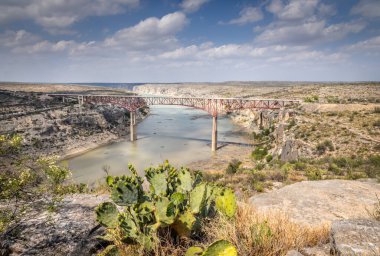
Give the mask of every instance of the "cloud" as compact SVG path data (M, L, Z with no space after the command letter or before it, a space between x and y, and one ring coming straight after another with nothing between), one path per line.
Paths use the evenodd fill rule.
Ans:
M379 51L380 49L380 36L375 36L377 37L373 37L366 40L360 41L354 44L347 47L346 46L346 50L355 51L374 51L372 50Z
M252 23L263 19L264 16L260 8L250 7L246 7L241 10L239 14L240 14L239 18L233 19L228 22L230 24L245 25L243 24Z
M210 1L211 0L183 0L183 1L180 5L183 10L188 13L198 11L201 7L203 5Z
M329 25L328 26L324 20L309 21L299 24L273 24L265 29L264 32L256 37L256 41L262 43L269 43L273 44L282 43L287 43L299 45L310 44L329 41L335 41L343 38L349 34L360 32L366 27L366 23L362 22L352 22Z
M5 31L4 33L0 34L0 45L4 47L11 48L20 47L30 45L36 43L40 41L40 38L24 30L19 30L17 31Z
M175 38L175 34L183 29L188 22L186 15L181 12L174 12L176 13L171 13L164 16L160 19L153 17L144 20L132 27L129 27L118 31L112 36L105 39L104 46L107 47L135 50L151 50L172 47L177 43L177 39Z
M319 3L319 0L290 0L286 5L280 0L273 0L268 4L266 9L270 12L274 14L278 19L283 20L298 20L306 18L312 16L315 12Z
M378 0L360 0L359 3L352 8L351 13L355 15L360 15L362 16L371 18L380 17L380 1Z
M0 2L0 24L6 24L14 21L31 19L36 23L47 29L56 28L66 28L70 26L74 23L89 16L99 16L112 15L124 12L126 7L133 7L139 5L139 0L53 0L17 0L13 1L8 0Z

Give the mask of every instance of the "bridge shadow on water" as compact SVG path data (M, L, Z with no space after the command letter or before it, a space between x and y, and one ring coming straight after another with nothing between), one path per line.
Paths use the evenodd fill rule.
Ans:
M207 139L194 138L190 137L179 136L163 135L161 134L158 136L163 137L177 139L182 139L184 140L195 141L205 142L208 143L206 144L211 146L211 140ZM251 147L255 144L251 143L247 143L228 141L218 141L218 149L222 148L229 145L235 145L243 147ZM142 134L142 136L137 138L140 140L148 138L153 137L152 135Z

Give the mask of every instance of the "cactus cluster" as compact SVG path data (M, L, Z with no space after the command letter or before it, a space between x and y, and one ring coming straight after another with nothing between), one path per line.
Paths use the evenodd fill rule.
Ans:
M113 202L103 202L96 208L97 220L100 224L107 227L109 231L116 230L121 234L123 242L130 244L137 244L141 246L147 251L152 251L154 244L154 240L160 228L171 228L178 237L190 237L198 231L204 218L213 216L218 213L230 218L234 216L236 209L235 195L231 189L221 187L202 181L200 173L191 174L189 170L185 168L176 169L167 162L155 168L151 167L145 170L145 176L149 184L149 190L144 192L143 185L144 179L138 175L133 166L129 165L131 175L116 177L108 176L106 180L111 190L111 198Z
M224 240L218 240L212 244L204 250L200 247L190 247L187 251L185 255L186 256L236 256L238 255L236 247L228 241Z

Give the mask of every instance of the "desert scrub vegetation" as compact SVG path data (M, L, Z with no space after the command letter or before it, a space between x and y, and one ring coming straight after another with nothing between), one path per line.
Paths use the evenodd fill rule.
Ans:
M66 182L71 175L70 171L66 168L57 164L57 157L33 157L22 153L23 139L17 135L0 135L0 206L0 233L9 230L16 226L18 222L26 212L36 208L42 209L55 210L58 202L62 199L65 194L77 192L82 192L86 190L85 185L74 185Z
M178 253L183 255L184 249L199 242L204 235L201 231L203 225L217 216L230 220L234 217L237 205L233 190L203 181L201 173L197 172L192 173L186 168L176 169L166 162L156 168L152 167L145 170L145 177L149 184L149 190L143 190L143 178L139 176L133 166L129 164L130 176L121 176L117 177L107 176L106 181L110 188L112 202L101 203L96 209L97 221L107 228L107 233L102 238L112 244L103 250L103 255L115 255L109 253L116 253L120 255L174 255ZM234 251L233 245L226 241L218 241L205 249L205 255L215 256L227 251L231 252L231 256L238 255ZM200 252L201 247L191 248L187 255L196 255L189 252Z
M334 151L335 149L335 148L332 141L330 140L325 140L322 142L317 144L316 149L317 153L320 155L324 154L327 150L330 151Z
M310 96L304 97L304 102L311 103L319 102L319 97L317 95L314 95Z
M239 204L235 218L230 220L220 217L215 218L205 224L203 229L206 236L203 240L206 244L211 241L222 239L227 239L236 245L239 255L250 256L254 256L258 255L263 256L285 255L289 250L315 246L319 244L323 244L327 242L329 238L329 231L330 229L328 225L323 225L316 227L307 227L296 224L290 221L288 217L278 212L259 213L251 206L244 204Z

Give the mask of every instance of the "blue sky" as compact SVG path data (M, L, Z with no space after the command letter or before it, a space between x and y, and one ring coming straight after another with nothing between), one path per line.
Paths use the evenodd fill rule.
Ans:
M263 0L259 1L235 0L0 0L0 81L53 82L208 82L245 80L260 81L380 81L380 0Z

